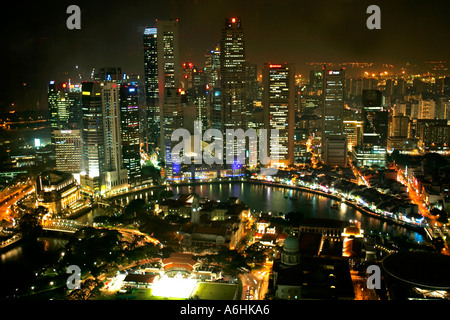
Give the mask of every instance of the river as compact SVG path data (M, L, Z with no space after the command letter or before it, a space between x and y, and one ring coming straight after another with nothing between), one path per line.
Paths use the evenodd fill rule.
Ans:
M247 204L251 209L260 212L278 212L286 214L292 211L301 213L306 217L313 217L335 219L344 221L357 220L361 222L362 229L366 232L375 232L397 236L404 236L413 241L422 243L426 240L421 234L363 214L345 203L341 203L337 209L332 209L333 200L327 197L297 190L287 189L281 187L260 185L247 182L231 182L229 183L213 183L194 186L194 191L202 197L214 200L226 201L230 197L237 197ZM37 244L32 244L21 243L9 250L0 254L0 283L5 288L26 280L33 276L30 272L33 268L42 266L57 259L54 253L65 246L67 240L56 236L40 238ZM94 217L104 214L104 209L97 208L76 219L79 221L93 223ZM141 198L145 199L158 189L152 189L138 193L132 196L123 197L123 203L127 202L134 198ZM180 185L170 187L176 196L191 192L189 185ZM286 193L290 194L288 198L284 197Z

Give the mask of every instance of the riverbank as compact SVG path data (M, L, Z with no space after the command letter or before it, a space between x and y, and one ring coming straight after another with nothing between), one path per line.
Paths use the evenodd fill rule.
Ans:
M379 220L391 224L416 232L427 237L427 234L423 226L419 225L411 224L385 216L379 214L361 207L357 203L341 198L338 196L318 190L296 185L290 185L274 182L264 181L253 179L244 179L240 178L236 179L221 181L210 181L180 182L164 185L152 186L115 196L107 199L116 200L136 194L143 193L151 190L172 187L179 187L186 186L184 187L207 185L230 183L246 183L265 186L266 187L270 187L270 186L293 190L297 190L303 192L323 196L338 201L342 202L356 210L362 214Z

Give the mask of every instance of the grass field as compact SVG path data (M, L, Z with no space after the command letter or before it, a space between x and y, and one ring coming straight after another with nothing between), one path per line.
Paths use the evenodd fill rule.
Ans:
M197 296L201 300L233 300L236 292L238 289L238 285L232 284L215 283L199 282L195 290L194 291L192 296Z

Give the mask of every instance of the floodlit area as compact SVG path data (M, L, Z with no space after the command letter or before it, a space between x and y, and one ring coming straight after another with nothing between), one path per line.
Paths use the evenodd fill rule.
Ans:
M158 296L170 298L184 298L186 299L190 297L197 284L197 280L195 279L174 278L170 278L166 276L160 279L157 283L155 283L152 289L152 296Z

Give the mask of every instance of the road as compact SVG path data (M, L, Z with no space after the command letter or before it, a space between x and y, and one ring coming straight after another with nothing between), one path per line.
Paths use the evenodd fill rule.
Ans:
M241 274L240 276L242 284L242 289L243 287L242 293L241 300L263 300L268 290L268 284L269 278L270 268L267 264L261 271L255 271ZM247 290L250 294L250 297L247 292Z
M11 214L10 209L11 205L13 205L19 200L27 194L34 192L34 187L30 184L26 185L24 185L17 188L12 192L6 195L4 195L4 198L0 199L1 200L2 200L10 194L15 194L12 198L1 205L0 206L0 221L4 219L9 220L11 220L10 214Z

